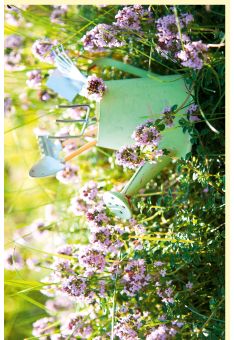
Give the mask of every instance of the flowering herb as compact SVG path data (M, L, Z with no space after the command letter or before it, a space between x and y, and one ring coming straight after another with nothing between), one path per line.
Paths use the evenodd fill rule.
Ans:
M106 86L103 80L102 79L95 76L89 76L85 84L82 89L81 93L80 94L91 100L93 100L99 102L102 98L106 90Z
M40 70L35 70L27 72L27 75L28 79L26 81L27 86L31 88L37 89L40 88L42 79L42 75Z
M57 44L57 41L48 39L43 39L39 40L36 40L32 46L32 51L33 55L41 61L44 62L49 63L53 63L54 61L54 56L52 52L52 48Z
M159 18L156 22L157 34L156 32L157 44L156 49L163 57L168 58L175 62L178 61L184 66L194 69L201 69L203 66L205 55L208 49L207 45L204 44L200 41L191 41L190 37L183 31L187 31L189 25L194 19L191 14L184 13L179 16L177 24L176 16L172 14ZM178 26L179 25L181 31L179 31Z
M82 37L81 42L83 43L84 49L93 52L100 52L105 50L105 48L121 47L125 45L125 41L123 41L119 40L118 35L119 33L117 28L111 25L104 24L100 24L96 26Z
M174 122L175 115L176 105L170 107L165 107L162 112L162 117L158 119L154 120L150 119L136 128L132 135L132 139L135 141L135 145L122 147L116 154L116 163L125 167L132 169L134 169L145 164L145 162L149 162L153 163L157 162L158 158L168 153L168 151L164 149L160 149L159 144L162 138L162 132L165 128L169 128L173 126Z

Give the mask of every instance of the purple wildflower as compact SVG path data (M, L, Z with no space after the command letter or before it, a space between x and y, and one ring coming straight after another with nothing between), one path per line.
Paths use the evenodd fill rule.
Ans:
M133 145L135 146L125 146L121 148L120 149L120 150L116 152L116 163L125 167L127 167L131 169L134 169L140 166L144 165L145 161L142 156L140 147L137 145Z
M100 52L104 50L104 48L107 48L120 47L125 45L125 42L118 39L118 32L115 27L105 24L98 24L98 25L84 35L81 40L83 44L85 50L87 50L93 52Z
M134 5L132 6L127 6L123 8L124 9L118 11L117 15L115 16L116 22L112 23L116 26L122 29L131 30L135 30L139 31L141 28L141 21L144 17L148 17L149 16L149 12L145 10L144 9L141 5Z
M116 239L118 235L116 235L118 231L115 232L115 230L112 226L102 227L97 228L91 233L90 240L91 243L93 248L99 251L106 253L106 252L117 253L118 250L123 244L120 240Z
M114 328L114 333L116 337L117 335L119 339L128 340L140 340L140 338L138 336L137 331L142 325L139 319L139 315L137 314L132 314L134 315L129 314L129 315L121 317L116 324Z
M164 263L160 261L156 261L155 263L154 261L154 265L155 267L162 266L163 266Z
M194 113L198 113L199 112L198 107L199 106L195 104L191 104L187 109L186 112L189 116L189 120L192 121L200 121L200 118Z
M159 142L161 139L161 134L159 130L154 125L153 120L148 120L147 122L137 127L132 136L132 137L136 142L137 145L142 146L148 146L146 145L153 146L157 146Z
M99 296L102 297L106 297L106 282L104 280L100 280L99 283Z
M57 250L57 253L60 254L65 255L72 256L73 250L73 246L65 244L65 245L60 246Z
M41 319L40 319L33 323L33 329L32 334L33 336L43 338L40 336L42 336L46 334L50 334L54 332L55 330L55 326L54 328L53 324L55 321L56 320L52 317L45 317Z
M79 298L83 298L86 292L87 284L86 285L86 280L85 278L81 278L75 275L70 275L62 284L62 291L72 297Z
M54 8L50 16L50 19L52 23L61 24L63 24L63 20L62 19L65 15L67 12L67 5L63 5L61 6L53 6Z
M89 99L92 100L99 102L102 98L106 90L106 87L103 80L94 75L88 77L87 80L80 93L80 95L84 96Z
M164 269L160 270L160 275L163 277L167 276L166 275L166 271L167 270Z
M14 112L14 107L12 105L12 98L9 96L7 94L4 98L4 115L7 116L10 114Z
M176 18L174 14L170 14L158 19L156 22L157 34L156 32L157 41L156 51L166 58L170 57L174 60L174 54L180 50L181 50L181 38L179 34L176 22ZM193 19L193 17L187 14L182 14L179 19L180 27L182 31ZM182 33L182 38L183 42L190 41L190 38L186 35Z
M94 274L96 272L103 272L104 269L106 264L105 256L102 252L92 248L91 246L85 246L84 248L80 250L78 257L79 261L79 263L84 269L85 267L85 274L89 276Z
M193 287L193 282L192 284L189 280L187 284L186 285L187 290L188 289L192 289Z
M86 213L88 208L87 205L80 197L76 196L72 198L71 201L70 209L75 216L81 216L85 213Z
M156 328L151 329L149 334L146 336L146 340L167 340L168 338L168 332L166 332L170 329L165 325L161 325Z
M72 308L73 306L73 304L67 297L63 296L58 296L54 299L51 299L47 300L45 305L48 310L52 313L54 313L62 311L66 311Z
M140 260L131 260L124 268L124 274L122 279L123 285L124 283L124 288L123 292L127 294L129 296L133 296L141 290L144 286L148 285L151 276L146 273L145 261L142 259L138 259Z
M176 52L176 57L180 60L182 65L196 70L196 69L200 70L203 66L204 61L203 63L204 58L203 55L205 51L206 53L208 49L207 45L203 44L200 40L196 42L189 42L185 44L184 43L183 49L177 53Z
M175 321L172 321L172 325L174 325L180 328L183 327L184 324L185 323L177 320L173 320Z
M52 52L52 48L57 44L57 41L52 41L48 39L39 40L36 40L32 46L32 51L33 55L39 59L40 61L52 64L54 61L54 56Z
M19 48L22 44L22 42L23 40L21 36L14 34L10 35L5 38L4 44L4 48L14 49Z
M42 77L41 71L39 70L34 70L26 73L28 78L26 81L27 86L34 89L38 89L41 85Z
M97 184L93 181L88 181L80 190L81 194L81 198L87 203L92 203L96 197L98 193Z
M174 291L171 287L172 281L168 281L167 283L166 281L167 288L163 289L161 285L156 283L157 290L157 294L162 300L162 302L167 303L173 304L174 303L174 299L173 294L174 296Z
M72 269L72 264L70 260L60 258L56 258L53 263L52 265L53 273L56 277L61 278L67 277L72 274L74 274L74 272Z
M23 65L20 65L21 57L21 55L19 51L13 50L11 52L4 55L4 69L8 71L13 71L25 69Z
M75 313L71 313L68 317L61 328L61 334L67 336L71 335L74 337L82 337L80 338L85 339L89 338L92 332L92 327L84 320L84 316L81 314Z
M67 163L64 169L64 170L58 172L56 176L57 180L59 180L61 183L66 184L77 183L78 179L79 179L78 174L78 167L74 165L68 164Z
M20 270L22 269L24 264L21 256L17 250L13 248L8 248L10 249L5 250L4 255L4 265L5 269L14 271L15 270Z
M163 56L167 58L170 57L174 60L175 53L181 50L181 38L178 31L175 14L164 16L160 18L156 21L156 25L157 31L156 36L158 41L157 42L156 50ZM179 18L180 27L182 31L193 20L193 16L188 14L182 14ZM189 42L190 38L186 35L182 33L182 42Z
M93 226L100 227L104 224L108 223L109 219L103 206L101 205L89 209L86 215L88 220L90 223L91 227Z

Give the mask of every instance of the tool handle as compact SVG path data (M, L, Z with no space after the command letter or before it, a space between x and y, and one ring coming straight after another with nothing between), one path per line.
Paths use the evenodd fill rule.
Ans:
M84 152L85 151L91 148L96 145L97 141L95 140L90 142L89 142L84 145L78 149L66 156L64 160L67 161L68 161Z

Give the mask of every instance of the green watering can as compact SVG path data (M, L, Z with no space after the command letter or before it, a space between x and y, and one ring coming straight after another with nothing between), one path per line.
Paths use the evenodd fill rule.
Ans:
M150 118L156 119L161 117L161 113L165 106L170 106L177 105L182 107L192 101L192 97L186 88L185 80L177 75L161 76L109 59L102 59L101 64L107 66L115 66L122 70L140 77L133 79L106 81L108 90L103 99L96 107L96 113L99 124L97 146L117 150L126 145L132 145L134 142L131 136L136 127L140 125ZM109 192L105 193L103 198L106 205L118 218L129 219L132 215L129 203L129 199L133 196L161 171L164 167L168 166L171 161L171 157L166 155L159 158L157 164L146 163L137 170L128 183L121 192ZM180 158L184 158L191 149L190 137L188 133L184 133L178 122L182 114L186 118L185 109L182 108L176 116L174 120L174 126L163 131L159 148L164 149L168 149L173 157Z
M146 183L152 179L164 168L171 162L171 157L180 158L184 158L191 149L190 137L188 133L184 133L178 122L182 115L186 117L184 106L189 104L192 100L191 94L186 87L184 79L178 75L160 76L108 58L103 58L94 63L103 67L113 66L139 77L132 79L106 81L107 90L101 101L96 104L96 115L98 128L97 141L89 143L90 147L96 145L103 148L118 150L123 146L135 144L131 136L134 130L148 119L156 119L161 117L161 113L165 106L172 106L176 105L180 108L179 113L175 115L174 123L173 127L165 129L162 133L162 138L159 144L159 148L170 150L170 155L165 155L159 158L156 164L147 163L138 169L121 192L109 192L105 193L103 198L106 205L117 217L124 219L130 219L132 215L129 199L137 193L140 189L145 187ZM59 165L56 172L56 165L52 171L55 173L60 170L64 163L80 153L76 151L69 155L64 160L55 158ZM88 147L81 147L86 151ZM48 155L54 158L54 154ZM32 174L33 167L29 173ZM32 176L34 177L43 177L41 176Z

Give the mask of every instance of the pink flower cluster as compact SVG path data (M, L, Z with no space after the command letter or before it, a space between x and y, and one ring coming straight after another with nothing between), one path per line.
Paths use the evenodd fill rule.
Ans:
M86 82L81 91L80 94L91 100L97 101L97 102L101 101L102 98L106 90L106 86L103 80L104 79L99 78L94 75L88 77Z
M198 105L194 104L192 104L187 108L186 112L189 116L189 120L193 122L198 121L200 121L200 118L196 115L200 112L199 111Z
M14 271L15 270L20 270L23 268L24 264L23 259L19 252L15 249L14 248L10 248L4 251L4 265L5 269Z
M185 44L184 44L183 48L180 52L176 53L176 57L180 60L182 65L193 69L201 69L203 66L203 58L204 52L208 52L208 47L201 41L198 41L194 42L189 42Z
M90 296L87 286L87 281L85 278L77 276L78 275L72 275L67 278L68 279L63 280L61 288L62 292L67 294L69 296L77 301L92 300L93 297L92 294Z
M188 67L194 69L202 69L204 62L204 56L208 49L207 45L204 44L200 41L191 41L190 37L183 32L188 25L194 20L192 15L185 13L179 16L179 24L181 32L180 33L177 24L176 17L174 14L168 15L158 19L156 22L157 34L156 32L157 42L156 50L163 56L167 58L170 58L174 61L179 61L183 66Z
M82 199L87 203L92 203L96 197L98 193L97 183L96 183L93 181L89 181L80 189L81 195L80 194L81 199Z
M123 8L124 9L118 11L117 15L115 16L116 22L112 23L116 26L122 29L131 30L135 30L139 31L141 28L141 22L143 18L149 18L149 11L145 10L142 5L134 5L132 6L127 6Z
M40 88L42 79L42 75L40 70L34 70L26 73L26 74L28 78L26 81L27 86L31 88L36 89Z
M108 253L108 252L113 254L117 253L120 247L122 247L123 243L117 238L118 234L121 234L122 232L121 230L114 227L114 226L108 226L110 225L101 227L97 228L94 228L92 232L90 237L90 241L92 245L93 248L104 253Z
M77 255L79 262L80 266L84 268L85 270L85 275L90 276L94 274L94 273L98 273L103 272L104 269L106 265L106 261L105 256L101 251L94 249L92 245L88 245L81 249Z
M101 52L108 48L121 47L127 44L123 35L127 30L133 30L137 31L141 30L141 24L144 19L150 19L150 11L146 10L140 5L134 5L132 6L125 6L121 11L120 9L115 17L116 21L112 23L112 25L103 24L99 24L92 29L83 36L81 40L83 44L85 50L93 52Z
M58 6L53 6L53 10L50 16L50 19L52 23L54 23L62 25L63 23L63 18L67 12L68 8L68 6L66 5L59 6L57 5Z
M52 48L57 44L57 41L48 39L39 39L41 40L36 40L32 46L32 51L33 55L41 61L44 62L52 64L54 61L54 56L52 52Z
M78 337L84 339L90 338L89 337L92 332L92 328L86 321L85 323L84 316L80 313L72 313L66 318L65 322L61 328L61 333L62 335L70 338L71 335L73 339L74 338Z
M114 334L120 338L118 339L129 340L141 340L138 336L137 330L142 326L142 324L140 320L141 315L138 313L134 314L129 314L126 316L120 317L114 328Z
M146 271L145 261L142 259L138 259L140 260L130 260L123 270L124 274L122 278L122 282L124 286L123 292L125 293L129 296L134 296L144 287L148 285L151 277Z
M56 175L57 181L58 179L61 183L66 184L76 183L79 181L78 172L78 167L74 165L70 164L66 164L64 170L58 172Z
M102 205L98 205L98 206L89 209L86 215L87 218L90 223L90 227L100 227L109 222L109 219L106 213L105 209Z
M56 320L52 317L45 317L41 319L40 319L33 323L33 328L32 335L41 339L44 339L43 335L46 335L54 333L55 329L56 328L52 325L55 321Z
M149 334L146 336L146 340L167 340L175 336L177 332L177 330L173 327L167 327L169 326L162 324L164 325L159 325L158 327L151 329Z
M6 36L4 43L4 48L11 49L16 49L20 47L21 47L23 40L24 39L20 36L15 34L10 35Z
M72 198L71 201L70 209L72 213L76 216L80 216L84 215L85 211L86 213L88 208L87 205L79 196L76 196Z
M154 121L152 120L147 120L146 123L142 124L143 125L138 126L132 135L132 138L135 140L136 144L136 145L143 146L148 146L146 145L153 146L157 146L161 139L161 134L160 132L154 124Z
M174 291L171 287L172 285L172 281L167 281L166 284L166 288L163 289L161 284L158 282L156 283L157 291L157 295L161 298L162 302L172 304L175 302L174 297ZM163 277L166 275L162 275L161 270L161 276Z
M125 146L119 149L120 150L116 152L116 163L125 167L132 169L134 169L141 166L145 164L145 161L142 156L140 146L136 145L132 145L134 146Z
M6 36L4 44L5 51L4 52L4 66L5 70L10 71L22 70L25 67L22 65L20 65L21 59L21 48L23 41L22 37L18 35L14 34Z
M85 50L87 50L93 52L100 52L104 50L104 48L107 48L120 47L125 45L125 42L118 39L118 30L116 30L116 28L111 25L103 24L98 24L98 25L84 35L81 40L83 44Z

